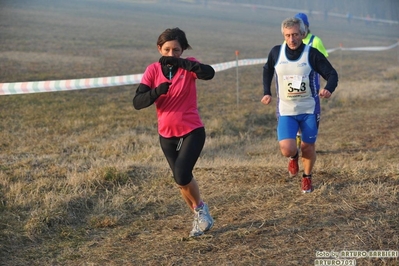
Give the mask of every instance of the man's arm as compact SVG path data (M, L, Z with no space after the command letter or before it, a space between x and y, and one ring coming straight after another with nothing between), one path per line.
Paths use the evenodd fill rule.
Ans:
M311 47L309 57L310 63L313 69L323 77L327 82L325 88L327 90L331 93L335 92L334 91L338 85L338 74L326 57L320 52L315 48Z
M274 75L274 67L279 54L280 49L280 45L272 48L272 49L269 53L267 61L263 67L263 85L264 95L272 95L271 90L271 85Z

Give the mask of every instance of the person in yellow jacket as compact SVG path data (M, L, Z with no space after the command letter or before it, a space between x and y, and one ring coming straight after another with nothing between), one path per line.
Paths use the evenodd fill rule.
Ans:
M309 22L306 14L302 13L297 13L295 16L295 17L300 19L304 22L306 30L306 36L302 41L302 42L311 46L317 49L326 57L328 57L328 53L326 49L323 44L322 40L317 36L311 33L309 27Z
M326 58L328 57L328 53L321 39L317 36L311 33L309 27L309 23L307 15L303 13L297 13L294 17L300 19L304 22L305 26L306 32L305 31L306 36L302 41L302 42L315 48L321 52ZM290 174L296 174L299 170L298 159L298 155L297 158L293 158L290 162L289 168L290 169ZM298 131L296 139L297 143L298 150L301 150L301 144L302 140L300 131ZM317 89L320 89L320 76L318 76L315 80Z

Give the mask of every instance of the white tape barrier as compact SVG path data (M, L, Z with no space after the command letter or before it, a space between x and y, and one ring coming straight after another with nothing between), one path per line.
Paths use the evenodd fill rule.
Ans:
M85 89L106 87L128 85L135 84L139 84L141 80L143 74L135 74L133 75L118 76L106 77L92 78L82 79L62 80L42 81L26 82L6 83L0 83L0 95L23 94L43 92L65 91L74 90L80 90Z
M254 65L261 64L265 64L267 60L267 58L260 58L256 59L245 59L233 61L211 65L215 70L217 72L223 71L231 68L236 67Z
M399 46L399 42L396 43L390 46L384 47L365 47L349 48L345 48L341 46L341 47L336 48L327 50L328 54L329 53L339 50L348 51L382 51L392 49L396 47L397 46Z
M49 92L62 91L77 90L106 87L129 85L139 84L143 74L135 74L131 75L106 77L79 79L43 81L8 83L0 83L0 95L26 94L30 93ZM266 63L267 58L260 58L258 59L245 59L221 63L212 65L216 72L224 71L225 70L236 67L254 65ZM338 50L349 51L380 51L392 49L399 45L399 42L390 46L384 47L369 47L347 48L340 47L327 50L328 54Z

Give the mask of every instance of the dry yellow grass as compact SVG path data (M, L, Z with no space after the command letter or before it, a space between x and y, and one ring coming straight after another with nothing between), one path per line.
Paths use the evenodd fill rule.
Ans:
M300 179L288 177L286 170L287 162L279 153L275 135L275 107L262 105L261 65L240 68L240 104L236 105L236 73L234 69L218 73L213 81L198 83L199 109L207 130L207 141L194 173L215 220L215 227L202 238L187 239L191 224L191 216L177 190L158 143L154 107L138 112L133 109L131 102L136 86L128 86L80 91L0 96L0 265L313 265L318 251L369 250L398 250L399 185L397 100L399 93L397 82L399 75L397 49L379 52L333 52L329 58L340 72L339 87L331 99L322 103L323 111L317 148L318 156L314 173L315 192L305 195L300 194ZM43 6L39 1L26 10L21 6L6 6L0 12L5 26L1 30L5 37L0 40L1 82L89 77L141 73L147 64L159 58L154 45L159 33L166 27L178 26L185 30L194 49L186 52L210 64L234 60L234 51L239 50L244 58L264 58L272 46L281 42L279 23L289 14L276 12L265 15L246 10L237 11L214 7L206 11L186 5L153 6L149 4L131 4L124 0L122 10L112 3L75 10L73 5ZM313 32L321 36L329 49L340 41L349 47L368 46L387 46L398 39L391 34L398 28L376 26L367 30L360 23L348 28L345 21L336 21L328 24L318 20L312 27ZM398 258L357 258L358 265L398 265Z

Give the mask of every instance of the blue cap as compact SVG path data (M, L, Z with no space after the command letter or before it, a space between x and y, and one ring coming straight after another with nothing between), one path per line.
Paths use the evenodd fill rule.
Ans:
M309 24L308 19L306 14L302 13L299 13L295 15L295 18L297 18L301 19L304 23L305 25L309 27Z

